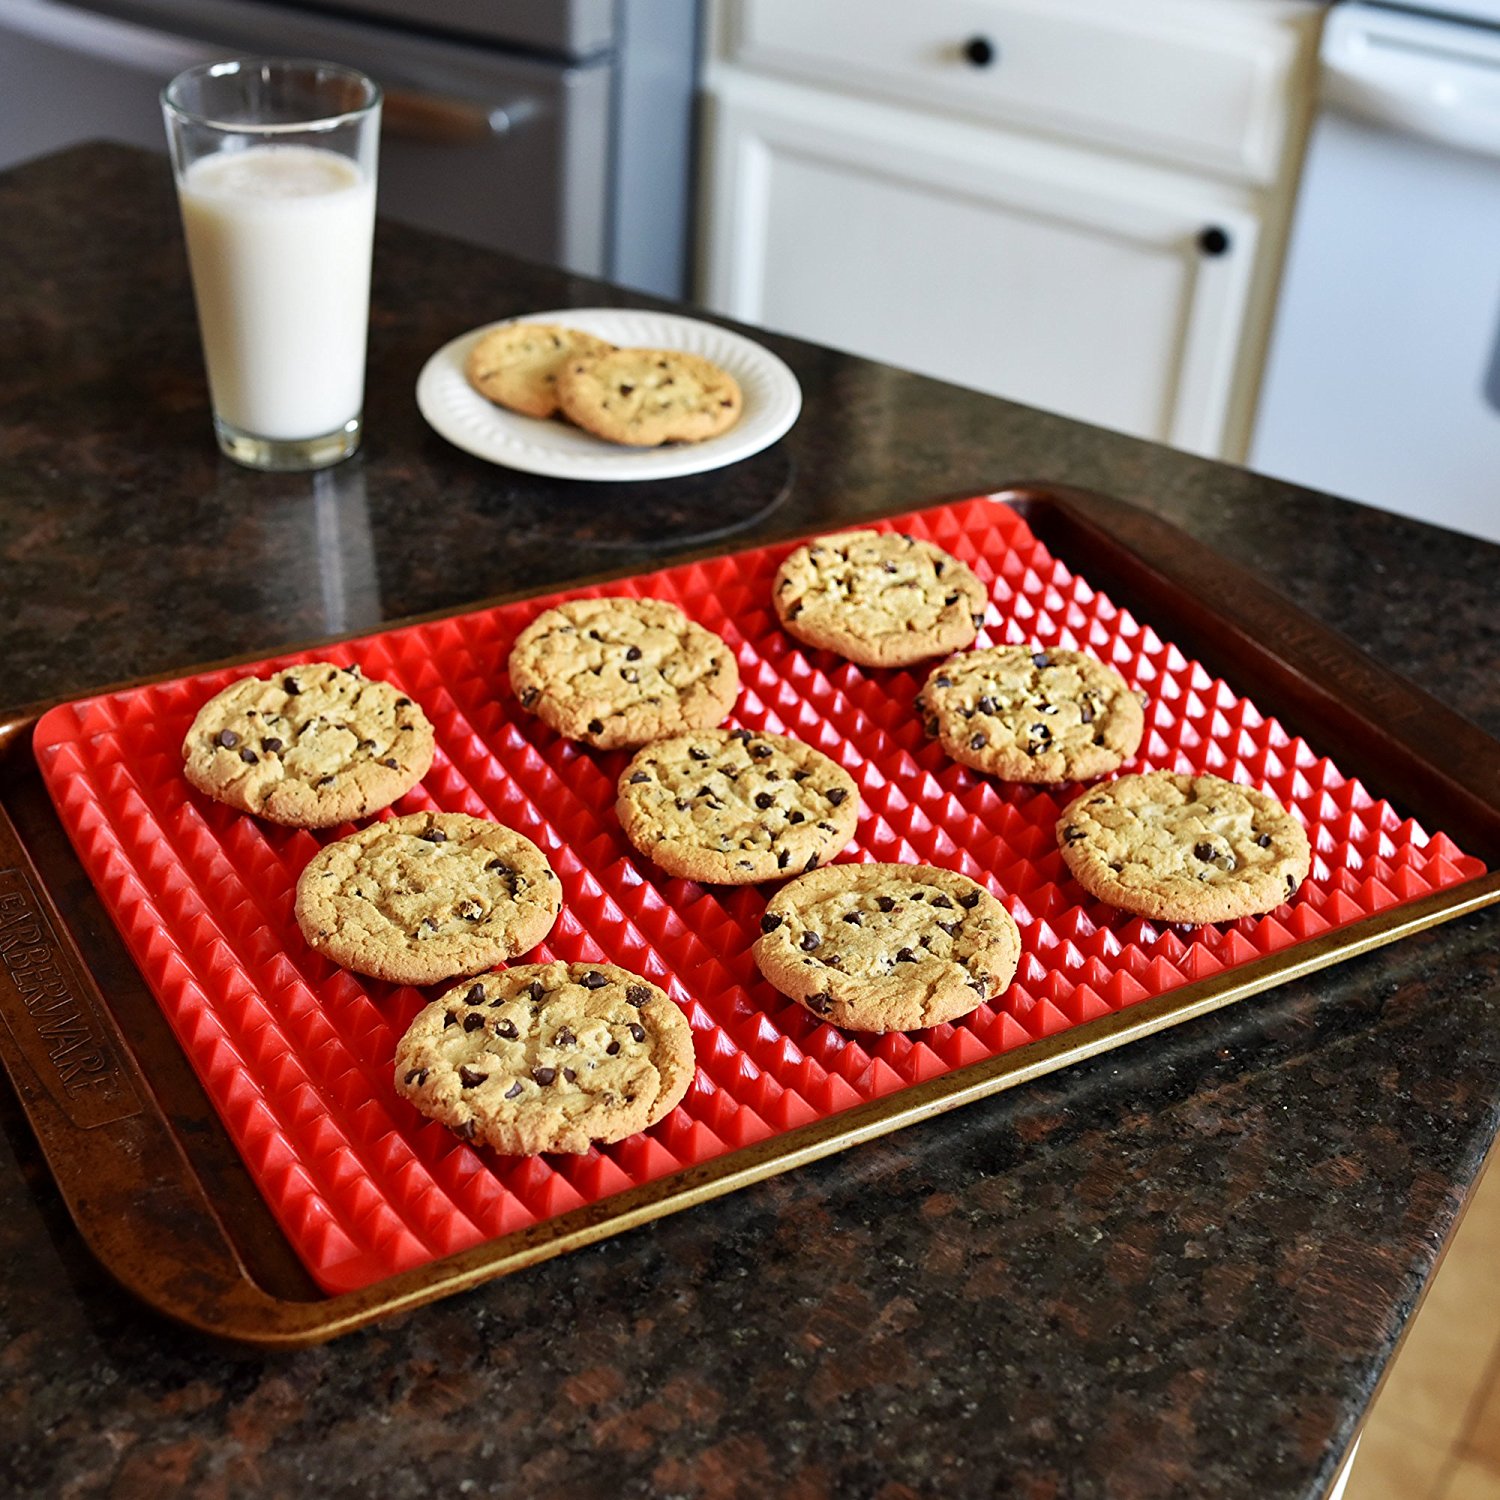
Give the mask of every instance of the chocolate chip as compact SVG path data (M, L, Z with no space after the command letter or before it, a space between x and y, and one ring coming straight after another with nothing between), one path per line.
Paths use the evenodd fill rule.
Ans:
M934 685L939 688L946 688L951 687L952 683L950 678L944 675L940 675L934 680Z
M792 779L799 783L807 779L811 773L806 770L797 770L792 773Z
M812 951L821 946L822 939L820 935L811 931L805 931L800 940L800 947L805 951Z
M1095 716L1094 711L1093 704L1085 698L1080 705L1080 719L1083 724L1089 724L1093 722Z
M1050 741L1051 737L1051 732L1049 726L1040 723L1030 726L1030 733L1043 741Z
M247 747L240 750L240 759L247 764L257 764L259 761L259 756L252 750Z
M261 739L261 749L267 753L274 753L280 751L283 747L283 741L275 737L269 737Z
M880 895L875 898L879 911L887 913L893 910L896 904L894 898L884 895Z
M737 728L729 732L729 738L735 740L742 742L748 742L752 737L752 733L748 729L742 728Z
M819 858L817 854L812 854L803 868L803 873L807 873L817 868L819 862Z
M477 1138L478 1132L476 1120L470 1119L453 1128L456 1134L466 1141L472 1143Z
M801 823L805 821L805 815L796 809L788 813L788 822L793 825Z
M628 1004L640 1009L652 999L652 991L643 985L632 985L627 989L626 998Z
M532 1069L532 1077L538 1085L545 1086L551 1085L555 1080L557 1071L554 1067L540 1066Z
M576 1082L577 1074L575 1070L571 1068L563 1068L563 1076L565 1080L570 1083Z
M524 1091L522 1083L518 1080L505 1092L504 1097L507 1099L514 1099L519 1097Z
M1069 845L1075 844L1087 838L1087 833L1075 825L1068 825L1063 831L1064 842Z
M970 748L976 750L984 747L987 743L987 736L983 731L972 734L969 743Z
M591 720L588 725L588 732L596 735L602 733L604 727L602 721L596 718Z
M763 759L771 757L774 753L773 747L765 744L756 744L750 747L750 753L754 758Z
M1040 670L1048 668L1052 664L1049 657L1043 652L1034 652L1032 656L1033 663L1036 668Z
M984 695L977 700L976 707L978 711L988 714L992 714L996 712L997 706L996 701L988 695Z
M464 997L467 1004L477 1006L483 1003L486 997L483 982L474 984Z
M577 1046L577 1038L570 1028L563 1026L556 1034L553 1040L553 1045L557 1047Z
M631 784L640 784L651 780L649 774L644 771L635 771L628 779Z
M782 850L778 855L777 864L779 868L783 869L787 867L790 857L790 853L786 850Z
M1204 862L1212 861L1215 857L1215 851L1211 845L1206 842L1200 842L1194 845L1193 853L1196 858Z
M710 758L708 752L696 747L689 747L689 754L692 759L699 762L706 762Z
M827 794L828 801L834 806L839 806L846 799L847 793L845 789L836 787L829 790Z
M239 736L233 730L223 729L215 737L214 743L224 748L234 748L239 742Z
M937 925L943 931L952 938L956 938L960 933L962 929L962 921L946 922L939 921Z
M763 810L768 809L774 805L774 797L771 793L765 792L761 792L755 796L754 801L756 807Z
M404 1081L406 1086L420 1086L425 1083L428 1076L428 1070L424 1068L415 1068L406 1073Z
M1271 836L1267 833L1263 833L1256 840L1257 845L1262 848L1269 847L1272 841Z
M540 1004L544 999L546 992L540 981L536 980L529 985L527 992L533 1004Z
M618 1054L620 1050L620 1045L618 1041L611 1041L605 1050L607 1055L612 1056Z
M637 1023L633 1022L629 1024L629 1032L632 1039L637 1043L645 1042L646 1037L646 1033L643 1027Z
M477 1012L472 1012L464 1018L463 1028L466 1033L482 1028L485 1024L483 1016Z
M762 917L760 926L763 933L768 933L775 930L783 924L783 917L768 912Z
M1286 878L1287 880L1287 891L1289 896L1296 891L1297 884L1297 880L1295 876L1289 873Z
M518 1040L518 1030L514 1022L507 1018L502 1018L495 1023L494 1030L496 1036L506 1040Z
M398 708L412 705L412 700L408 697L402 696L397 699L394 706Z
M419 839L436 844L447 842L447 834L440 829L435 827L430 827L418 835Z
M931 898L931 905L938 908L951 909L952 903L947 896L940 893L936 893Z
M803 1003L808 1008L820 1015L826 1015L832 1010L832 994L827 992L807 996Z
M599 989L607 985L609 981L607 977L598 971L588 971L579 982L584 987L591 990Z
M907 947L903 947L898 950L895 962L900 962L913 963L917 961L916 957L911 948Z
M293 677L288 676L283 678L282 683L283 690L290 696L295 696L300 695L301 690L300 685Z
M398 769L398 761L394 758L386 758L380 764L392 769Z
M468 921L478 921L484 914L484 907L478 902L471 899L466 899L456 905L455 912L461 919Z
M970 987L974 988L982 999L987 997L991 977L987 974L980 974L967 981Z
M457 1023L457 1015L453 1012L447 1012L445 1016L444 1025L444 1029L453 1026Z
M459 1069L459 1076L461 1084L465 1089L475 1087L487 1080L488 1074L471 1069L462 1065Z
M958 603L961 596L957 591L946 596L944 602L945 606L950 606Z
M635 661L641 659L642 653L639 647L632 645L627 649L626 658L629 661Z
M528 688L520 695L520 701L523 707L529 708L534 705L540 695L539 690L534 688Z
M964 894L957 898L960 906L966 909L973 909L980 902L982 892L976 890Z

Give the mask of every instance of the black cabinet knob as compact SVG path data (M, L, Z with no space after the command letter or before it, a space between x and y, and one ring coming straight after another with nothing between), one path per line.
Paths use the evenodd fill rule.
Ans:
M979 68L989 67L994 63L998 55L998 50L989 38L982 35L977 35L964 42L962 49L963 55L972 66Z
M1231 247L1230 235L1222 228L1217 226L1210 226L1203 229L1198 236L1198 245L1201 252L1208 256L1219 256L1225 254Z

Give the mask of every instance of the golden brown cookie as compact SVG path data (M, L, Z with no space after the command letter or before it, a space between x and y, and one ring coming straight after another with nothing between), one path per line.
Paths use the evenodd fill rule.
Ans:
M965 646L974 641L987 601L986 589L972 571L936 545L901 533L859 530L820 537L792 552L780 565L773 583L773 602L784 627L802 642L834 651L861 665L898 667Z
M540 850L526 837L505 826L461 814L423 812L376 823L324 847L306 866L297 884L295 916L310 946L344 967L391 982L422 985L476 973L533 947L548 934L561 908L561 886Z
M489 400L508 409L537 418L549 418L558 412L557 375L569 358L604 354L615 348L611 343L579 330L555 324L520 322L507 323L484 333L468 355L465 373L471 385Z
M586 1152L594 1145L619 1141L662 1120L685 1097L695 1073L694 1043L687 1018L662 990L636 975L609 964L555 963L517 966L456 987L419 1012L397 1046L395 1088L420 1110L468 1140L507 1153Z
M739 385L725 370L700 356L676 350L627 348L569 359L557 377L558 406L566 417L579 427L609 441L634 446L655 446L668 442L699 442L719 435L739 421L743 402Z
M1121 909L1160 921L1202 924L1271 911L1291 897L1311 869L1310 842L1296 817L1268 793L1210 775L1195 776L1161 771L1124 777L1085 793L1066 808L1056 827L1063 858L1077 882L1090 894Z
M754 949L757 965L769 982L817 1016L847 1029L876 1031L911 1030L953 1020L1005 991L1014 975L1021 951L1018 929L1004 906L980 885L957 872L921 865L843 864L820 868L783 886L769 902Z
M793 738L738 729L698 731L652 742L636 754L619 779L616 809L625 833L639 850L669 874L706 883L743 884L803 873L832 858L850 841L858 821L859 795L853 779L826 755Z
M434 730L419 707L397 688L362 676L358 667L316 661L289 668L267 679L247 678L230 685L201 707L182 745L185 777L202 792L231 806L281 824L307 828L329 827L387 807L420 781L430 767L434 752Z
M949 757L978 770L1014 781L1038 783L1091 779L1116 769L1137 750L1145 727L1141 703L1118 672L1077 651L1033 646L1009 646L958 653L941 664L929 677L917 701L929 733L938 738Z
M606 597L571 602L545 611L518 636L508 661L511 686L523 707L537 714L558 733L603 749L637 745L691 729L716 726L728 715L739 692L739 676L734 656L720 638L687 618L675 605L653 598Z

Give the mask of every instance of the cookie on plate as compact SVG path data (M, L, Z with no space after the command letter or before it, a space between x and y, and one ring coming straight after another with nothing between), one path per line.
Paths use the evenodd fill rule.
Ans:
M720 435L738 422L743 406L742 392L733 377L708 359L680 350L623 348L600 354L569 359L557 376L558 405L565 416L577 426L607 440L624 445L650 447L669 442L698 442Z
M687 618L675 605L651 598L607 597L575 601L545 611L518 636L509 658L510 683L522 706L535 713L560 734L605 749L639 745L691 729L716 726L729 714L739 691L739 676L734 656L720 638Z
M200 709L183 743L184 773L192 785L220 802L278 823L303 828L328 827L386 808L422 779L434 758L434 734L430 723L415 702L387 683L363 677L357 665L342 667L326 661L293 666L267 679L244 678L218 693Z
M616 346L587 333L558 324L513 322L491 329L478 340L467 358L465 372L470 384L489 400L508 409L537 418L549 418L558 412L557 377L563 366L573 357L600 355L611 351Z
M611 965L555 962L510 968L453 989L419 1012L396 1047L395 1088L421 1111L469 1141L508 1153L587 1152L593 1144L619 1141L662 1120L685 1096L696 1072L691 1028L683 1013L661 989L634 974Z
M551 928L561 908L561 887L541 851L526 837L502 825L461 814L424 812L376 823L326 846L308 863L297 883L295 915L310 946L345 968L391 982L421 985L477 973L538 944Z
M1145 727L1141 702L1118 673L1088 655L1070 650L1032 646L1008 646L963 652L950 657L931 674L916 701L930 734L938 738L949 757L981 771L1013 781L1039 783L1091 779L1116 769L1137 750Z
M794 550L781 564L773 583L773 601L784 628L803 642L834 651L863 666L899 667L966 646L974 640L988 600L985 588L972 571L936 545L901 533L859 530L820 537Z
M1079 885L1092 896L1127 911L1160 921L1199 924L1269 912L1290 898L1311 869L1309 838L1293 814L1274 798L1256 788L1229 782L1212 774L1197 776L1160 771L1124 777L1085 793L1066 808L1056 826L1062 857Z
M698 731L652 742L636 754L619 779L616 810L627 837L646 856L671 875L707 883L744 884L799 874L833 858L855 834L860 799L853 779L829 757L798 740L774 734L738 729Z
M1020 953L1019 932L1005 907L978 883L956 872L927 866L896 864L847 864L822 867L783 886L768 904L754 948L756 963L770 983L818 1017L848 1029L874 1031L911 1030L951 1021L1004 992L1015 973Z

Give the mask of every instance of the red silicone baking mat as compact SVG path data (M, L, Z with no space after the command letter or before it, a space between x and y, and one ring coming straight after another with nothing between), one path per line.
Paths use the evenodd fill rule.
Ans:
M800 645L780 630L770 603L771 576L790 543L480 611L236 668L60 705L39 720L33 745L47 786L76 849L264 1195L312 1275L330 1292L351 1290L1068 1028L1482 873L1483 864L1411 823L1055 559L1008 506L979 498L880 523L934 540L970 564L990 590L981 644L1028 642L1084 649L1111 663L1147 697L1147 733L1132 769L1205 770L1266 788L1295 809L1313 839L1313 873L1291 902L1264 917L1190 930L1136 919L1087 898L1067 875L1055 846L1054 821L1078 788L1039 789L997 782L950 762L926 736L911 704L927 669L872 671ZM317 848L349 827L317 835L260 822L194 794L181 774L180 745L198 706L232 680L312 659L353 662L416 698L438 731L434 768L395 811L437 808L499 819L541 846L563 882L565 909L547 942L526 958L616 962L654 979L682 1005L693 1027L699 1072L685 1103L650 1132L581 1157L506 1158L471 1148L397 1098L390 1078L396 1040L431 995L341 971L306 947L292 915L295 880ZM562 599L609 592L669 598L732 646L744 683L731 723L799 736L844 764L862 791L858 836L842 859L938 863L977 878L1004 900L1022 931L1021 965L1008 993L954 1024L884 1037L841 1032L787 1001L760 978L750 954L768 891L705 886L665 877L627 844L613 815L614 783L629 753L598 753L557 737L516 705L504 669L511 641L542 609Z

